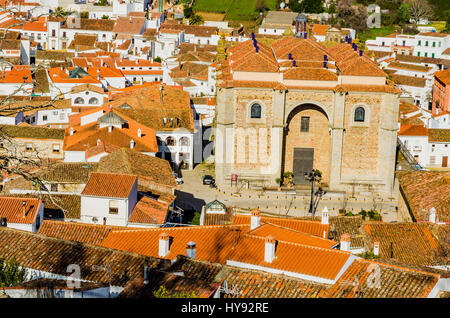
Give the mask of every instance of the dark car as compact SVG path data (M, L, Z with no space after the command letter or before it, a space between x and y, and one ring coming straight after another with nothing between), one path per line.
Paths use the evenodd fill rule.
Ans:
M203 184L206 185L210 185L213 181L214 180L212 176L210 175L205 175L203 178Z

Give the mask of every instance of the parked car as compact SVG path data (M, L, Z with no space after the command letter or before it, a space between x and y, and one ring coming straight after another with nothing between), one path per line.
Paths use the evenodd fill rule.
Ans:
M177 173L174 173L175 179L177 184L180 185L178 184L182 184L185 182L181 179L183 178L178 177Z
M206 185L210 185L213 181L214 180L212 176L210 175L205 175L203 178L203 184Z

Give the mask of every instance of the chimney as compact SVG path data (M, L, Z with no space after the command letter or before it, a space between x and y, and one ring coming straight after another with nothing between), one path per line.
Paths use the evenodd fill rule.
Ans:
M165 117L164 116L163 121L164 126L165 126L167 122L167 118Z
M141 138L142 136L142 132L140 128L138 128L137 133L138 137Z
M327 68L327 63L325 60L323 63L323 67L326 68Z
M98 139L97 140L96 144L99 145L100 145L101 141L102 140Z
M251 212L251 230L260 226L261 222L261 220L260 211L257 209L253 209Z
M130 149L133 149L135 145L135 143L133 139L131 139L130 142Z
M321 220L321 224L325 224L325 225L329 224L329 212L326 206L325 206L323 210L322 211Z
M372 243L374 244L373 251L374 255L379 256L379 248L380 244L381 243L377 242Z
M23 214L22 217L25 218L26 216L26 206L27 202L26 201L22 201L23 210L22 208L23 212L22 210Z
M72 136L74 133L74 129L72 126L70 129L70 135Z
M159 251L158 256L161 257L165 257L169 252L169 235L166 233L161 233L159 237Z
M163 94L164 88L162 84L160 86L160 102L162 105L164 101L163 98Z
M288 55L288 59L291 60L293 59L292 55L290 52Z
M429 222L434 223L436 223L436 210L433 206L430 210L429 215Z
M7 218L5 217L1 219L1 224L0 225L3 227L7 227Z
M294 59L292 62L292 66L295 67L296 67L296 62Z
M276 242L274 236L267 236L265 240L265 250L264 261L268 263L272 263L275 257L275 250Z
M359 50L359 56L363 56L363 50Z
M340 250L345 251L350 251L350 235L347 233L341 235L340 248Z
M108 132L112 132L113 128L113 126L111 125L109 126L108 127Z
M324 55L324 56L323 60L326 61L328 61L327 55Z
M195 258L196 254L196 246L195 242L194 242L190 241L192 242L187 243L186 250L186 256L191 258Z

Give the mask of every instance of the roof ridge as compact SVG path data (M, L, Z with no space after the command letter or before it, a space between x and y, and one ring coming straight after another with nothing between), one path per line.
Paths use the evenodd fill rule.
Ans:
M164 228L160 227L154 228L139 228L127 230L126 229L122 230L113 230L112 232L116 233L121 232L148 232L152 231L171 230L180 230L195 229L199 229L218 228L223 227L221 228L242 227L248 227L251 225L247 224L223 224L219 225L204 225L186 226L176 227Z
M435 278L439 279L440 275L436 273L428 272L420 270L404 267L397 265L390 264L377 261L368 259L361 258L357 258L356 261L369 263L373 263L384 266L406 271L419 273L424 274L435 276Z
M351 255L351 252L334 249L308 245L300 243L295 242L291 242L279 240L276 239L276 236L275 239L276 240L284 244L294 245L309 248L322 250L328 252L332 251L340 254ZM253 235L246 233L244 233L243 236L245 237L258 239L265 240L265 239L266 238Z

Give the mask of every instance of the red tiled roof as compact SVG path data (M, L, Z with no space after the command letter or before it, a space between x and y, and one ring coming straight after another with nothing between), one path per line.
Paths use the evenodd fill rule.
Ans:
M421 125L402 125L399 130L398 135L403 136L428 136L428 130L425 126Z
M31 198L27 197L23 198L17 197L10 197L0 196L0 219L7 218L7 223L11 223L32 224L34 223L38 214L42 201L36 198ZM24 207L23 202L25 202L25 210Z
M81 194L83 195L96 196L110 197L119 198L127 198L131 192L133 187L137 181L136 175L115 174L107 173L92 172L86 185Z
M134 223L157 224L164 224L167 216L169 204L161 202L154 199L150 198L146 196L142 196L138 201L129 218L127 222Z
M437 79L446 85L450 84L450 69L446 69L444 70L438 71L434 73L435 78Z
M45 220L39 229L38 233L43 235L60 239L68 240L97 245L103 241L112 230L126 229L126 227L103 225L88 224L75 222Z
M327 293L326 297L331 298L426 298L438 280L438 275L434 274L411 270L404 268L361 259L356 259Z
M322 224L318 221L303 220L292 218L271 217L261 216L261 223L265 222L280 226L291 229L296 231L313 235L321 238L324 237L324 230L326 233L325 237L328 237L329 224ZM233 219L233 224L250 224L250 215L235 215Z
M270 263L265 262L265 238L246 235L237 245L229 260L253 265L257 266L268 267L291 272L299 273L305 275L319 277L325 279L334 280L344 265L352 253L343 251L325 248L314 247L306 245L282 241L277 240L275 254L275 259Z

